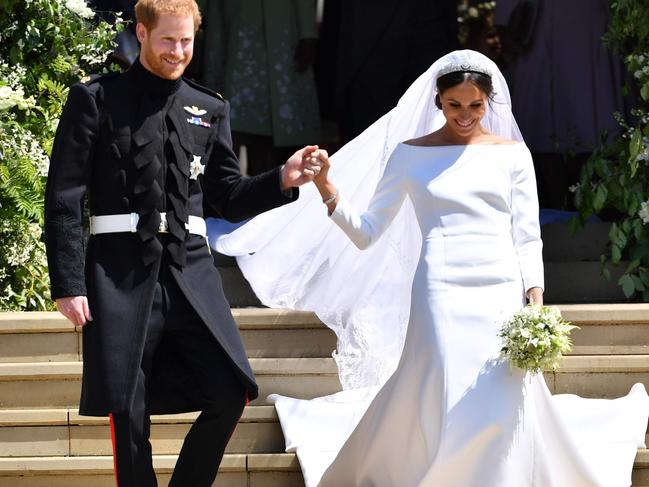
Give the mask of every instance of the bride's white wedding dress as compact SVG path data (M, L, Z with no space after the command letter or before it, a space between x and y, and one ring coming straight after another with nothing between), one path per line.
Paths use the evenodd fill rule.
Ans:
M497 334L503 321L523 306L524 289L544 285L535 182L530 154L523 142L510 145L483 145L424 147L401 144L394 151L367 211L361 217L345 199L340 200L332 218L361 249L377 240L396 214L406 196L411 199L423 238L420 257L412 287L411 309L405 344L397 369L365 410L375 390L366 391L367 401L358 400L362 392L352 391L310 401L273 396L290 451L297 451L308 486L368 486L537 487L629 486L634 457L644 441L649 401L642 385L635 386L629 396L612 401L584 399L573 396L551 396L542 375L528 375L497 360L500 346Z
M465 50L452 52L435 62L406 92L396 107L333 156L330 173L342 196L330 220L313 185L302 187L299 201L266 213L235 230L216 220L208 221L211 245L224 254L233 255L260 300L268 306L312 310L337 334L336 358L343 392L310 401L272 395L289 451L296 452L308 487L628 487L637 448L643 445L649 411L649 397L640 383L627 396L613 400L585 399L570 395L551 396L542 376L526 374L496 360L500 347L497 334L503 321L524 305L524 289L544 285L536 190L530 153L524 144L419 147L400 143L438 130L446 121L435 103L435 83L442 70L475 68L492 73L494 96L481 123L486 131L508 139L523 140L513 117L507 84L495 64L479 53Z

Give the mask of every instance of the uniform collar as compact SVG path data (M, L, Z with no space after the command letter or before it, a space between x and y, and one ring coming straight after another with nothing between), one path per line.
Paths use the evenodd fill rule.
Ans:
M132 65L129 71L133 74L138 83L145 91L164 96L169 96L175 93L179 88L182 81L182 77L175 80L170 80L162 78L154 74L143 66L138 57Z

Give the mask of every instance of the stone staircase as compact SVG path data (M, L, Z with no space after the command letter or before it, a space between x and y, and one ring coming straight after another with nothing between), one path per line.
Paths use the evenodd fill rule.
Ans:
M56 313L0 313L0 486L59 487L114 486L112 450L107 419L78 416L77 411L81 373L81 334ZM247 407L230 442L215 484L222 487L291 487L304 485L295 455L284 453L284 441L274 408L263 401L267 394L274 393L309 398L331 393L341 389L331 353L335 346L335 336L311 313L253 308L233 310L260 386L260 398ZM574 332L575 349L557 373L545 375L550 389L556 393L570 392L589 397L615 397L626 393L634 382L642 382L649 387L649 305L561 305L565 317L582 327ZM184 436L196 414L153 416L151 439L160 485L166 486ZM649 487L649 450L639 450L634 469L634 486Z

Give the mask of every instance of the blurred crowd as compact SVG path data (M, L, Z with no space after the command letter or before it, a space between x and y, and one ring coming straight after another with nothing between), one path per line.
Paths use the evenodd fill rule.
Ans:
M230 103L234 149L245 148L247 174L257 174L285 160L297 147L316 142L333 152L391 109L410 84L438 58L451 50L464 47L480 51L496 61L506 74L512 97L514 113L535 162L541 207L571 209L570 186L578 180L580 168L605 131L614 136L619 130L613 113L624 112L628 104L622 93L624 72L621 60L606 49L601 40L608 25L608 0L507 0L487 1L465 0L197 0L204 16L188 76L222 94ZM91 5L102 15L119 10L127 20L133 20L134 0L92 0ZM121 34L115 57L126 67L138 53L131 27Z

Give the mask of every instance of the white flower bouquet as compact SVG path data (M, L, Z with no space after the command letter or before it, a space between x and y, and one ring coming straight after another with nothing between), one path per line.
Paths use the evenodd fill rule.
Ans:
M556 307L552 307L530 304L515 314L503 324L502 328L498 335L502 339L501 357L509 360L511 364L519 368L536 373L542 371L555 370L558 366L562 356L570 351L572 347L570 332L577 327L563 319L560 312Z

